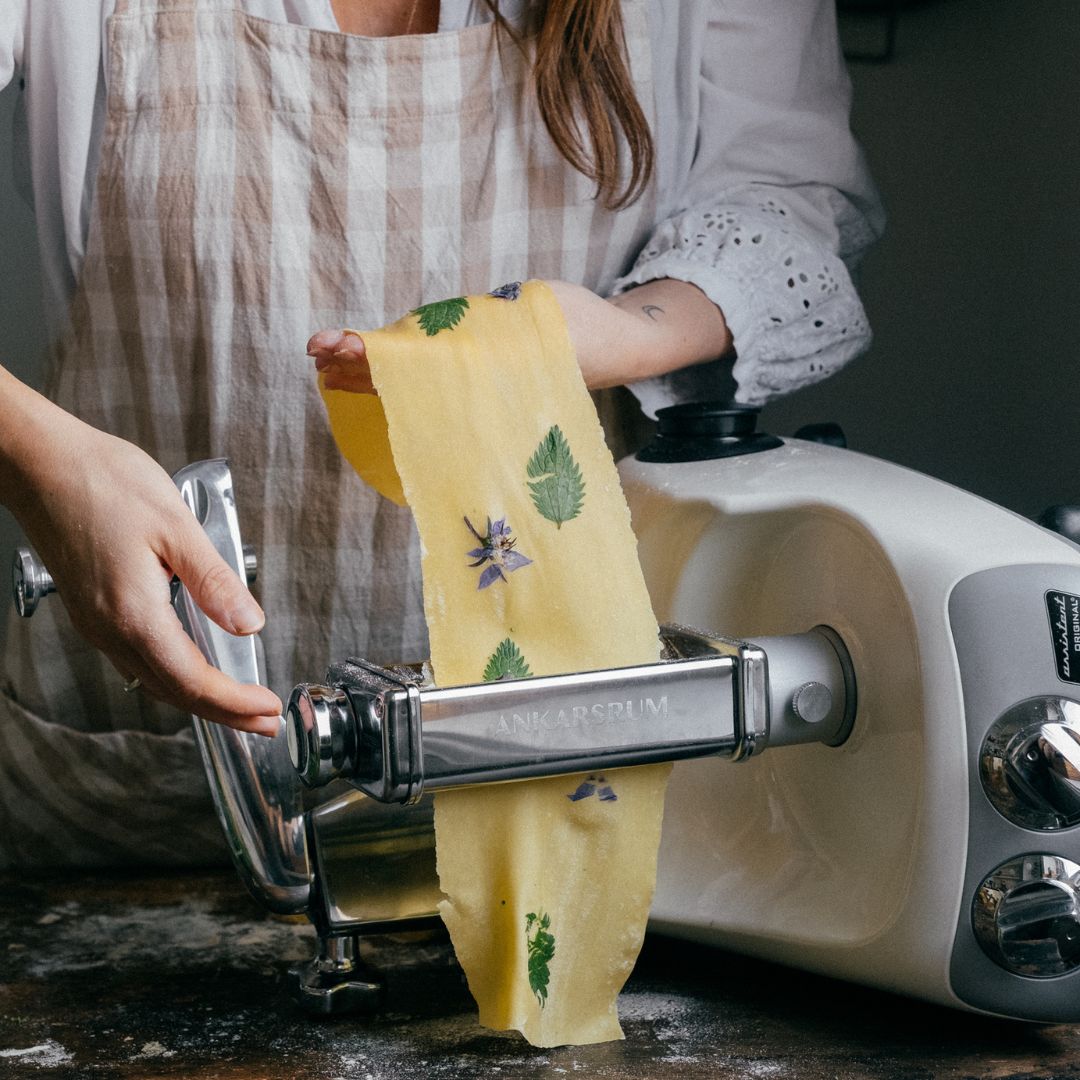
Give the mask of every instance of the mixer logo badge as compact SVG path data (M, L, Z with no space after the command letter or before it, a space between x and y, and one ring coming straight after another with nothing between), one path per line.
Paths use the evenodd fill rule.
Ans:
M537 734L549 730L596 727L629 722L662 722L668 718L668 697L665 695L658 700L650 698L579 705L556 709L528 710L500 714L493 733L496 738L523 733Z
M1055 661L1059 679L1080 685L1080 596L1056 591L1047 591L1045 597L1053 644Z

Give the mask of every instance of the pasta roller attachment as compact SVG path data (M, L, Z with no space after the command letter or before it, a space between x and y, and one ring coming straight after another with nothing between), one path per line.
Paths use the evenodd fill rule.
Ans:
M819 626L803 634L747 642L712 636L674 625L663 630L666 660L650 665L442 688L426 683L414 669L385 669L357 659L330 668L327 685L300 684L292 693L286 714L288 749L295 769L306 784L315 788L341 776L369 798L384 802L414 803L425 790L516 780L715 755L743 761L770 746L815 742L838 746L849 735L855 716L855 680L847 650L833 630Z

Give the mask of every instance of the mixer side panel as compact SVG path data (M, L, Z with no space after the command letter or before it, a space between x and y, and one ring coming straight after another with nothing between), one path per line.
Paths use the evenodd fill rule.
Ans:
M986 876L1003 862L1028 855L1053 855L1080 864L1080 826L1049 831L1015 825L994 808L984 790L979 767L980 750L990 725L1015 704L1044 697L1080 701L1080 682L1069 625L1056 628L1048 613L1057 597L1080 599L1080 565L1042 565L995 568L974 574L956 585L949 607L964 689L968 738L970 815L968 856L965 871L964 890L950 972L954 992L971 1008L1038 1021L1073 1022L1080 1020L1080 967L1068 974L1045 978L1013 974L992 960L978 943L973 927L973 902ZM1036 962L1059 948L1049 935L1040 943L1037 927L1031 935L1031 959Z

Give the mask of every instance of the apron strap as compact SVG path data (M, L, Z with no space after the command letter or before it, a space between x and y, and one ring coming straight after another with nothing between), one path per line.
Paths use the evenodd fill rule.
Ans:
M113 14L119 16L131 13L148 13L179 8L191 8L195 6L192 0L114 0Z

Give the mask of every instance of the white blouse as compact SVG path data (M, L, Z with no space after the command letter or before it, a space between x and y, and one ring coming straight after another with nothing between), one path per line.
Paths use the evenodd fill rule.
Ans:
M850 86L837 41L834 0L647 0L655 89L658 200L655 231L615 291L664 276L694 283L722 309L735 340L737 400L757 404L821 379L867 348L871 333L848 271L882 229L882 210L848 122ZM0 88L18 76L24 89L14 137L17 180L35 208L51 333L61 333L84 255L105 107L104 27L115 0L0 0ZM723 396L725 364L705 364L633 386L647 413L673 402ZM257 17L319 29L338 29L329 0L233 0L236 6ZM440 30L456 30L491 18L484 0L441 0ZM501 0L509 18L529 0Z

